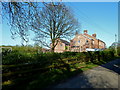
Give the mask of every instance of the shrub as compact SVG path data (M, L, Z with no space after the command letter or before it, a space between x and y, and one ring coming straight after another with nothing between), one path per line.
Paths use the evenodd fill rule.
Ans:
M117 48L118 56L120 56L120 47Z
M63 56L61 57L65 58L72 57L76 55L78 53L76 52L65 52L60 54Z
M18 64L27 63L31 62L31 61L33 57L32 56L27 54L28 53L21 53L17 51L12 51L12 52L6 55L3 55L2 59L2 63L5 64Z
M114 52L115 51L108 50L106 51L102 51L100 52L101 58L100 59L104 61L107 61L113 59L115 57Z
M10 53L12 51L10 49L6 48L2 48L2 56L4 56Z
M90 58L88 53L87 52L83 52L81 53L77 53L76 58L77 56L77 60L80 60L82 62L89 62Z

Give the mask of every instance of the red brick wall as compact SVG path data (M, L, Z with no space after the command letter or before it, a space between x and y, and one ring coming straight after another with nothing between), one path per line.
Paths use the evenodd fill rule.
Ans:
M84 34L79 34L74 37L71 41L70 43L71 47L71 51L77 51L76 49L77 49L77 48L72 46L80 46L78 47L78 51L80 51L81 52L86 50L86 48L101 48L99 49L105 48L105 43L103 41L96 39L96 34L93 34L93 36L86 33L88 32L86 31L85 30ZM88 39L88 45L86 42ZM77 42L80 40L80 43ZM91 39L92 39L92 40L91 41Z
M61 52L65 51L65 44L61 42L58 42L58 43L55 48L55 52Z
M68 50L67 50L64 48L66 47L65 43L62 43L59 39L59 41L55 48L55 52L60 52L69 51L69 50L72 51L77 52L81 52L86 51L86 48L100 48L101 49L106 47L104 42L98 39L96 39L96 34L91 35L87 34L87 31L85 30L84 34L76 34L76 35L70 42L70 46L68 46ZM88 44L85 42L88 41ZM76 46L78 47L73 47Z

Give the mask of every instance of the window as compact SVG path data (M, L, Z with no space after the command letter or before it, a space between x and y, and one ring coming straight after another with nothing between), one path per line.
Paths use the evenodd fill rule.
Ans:
M77 42L80 43L80 40Z
M86 40L86 44L88 44L88 40Z
M94 45L94 41L93 39L93 43Z
M80 46L71 46L74 48L78 48Z

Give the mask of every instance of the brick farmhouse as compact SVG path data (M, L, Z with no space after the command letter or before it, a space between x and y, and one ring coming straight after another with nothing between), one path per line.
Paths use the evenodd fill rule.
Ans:
M58 43L55 48L54 51L55 52L59 52L70 51L70 43L67 41L62 39L58 39Z
M96 38L96 34L89 35L87 29L86 31L85 29L83 34L78 34L77 32L75 36L71 41L70 39L70 43L67 41L60 39L59 40L59 41L55 48L55 52L62 52L66 51L77 52L85 52L87 48L92 49L96 49L94 48L99 49L105 49L106 47L105 41L104 43L102 40Z

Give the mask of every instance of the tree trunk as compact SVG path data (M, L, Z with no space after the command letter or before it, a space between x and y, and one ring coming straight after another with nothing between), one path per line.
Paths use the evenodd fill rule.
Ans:
M54 47L52 45L51 52L54 52Z
M52 43L51 52L54 52L55 46L55 41L56 40L52 39Z

